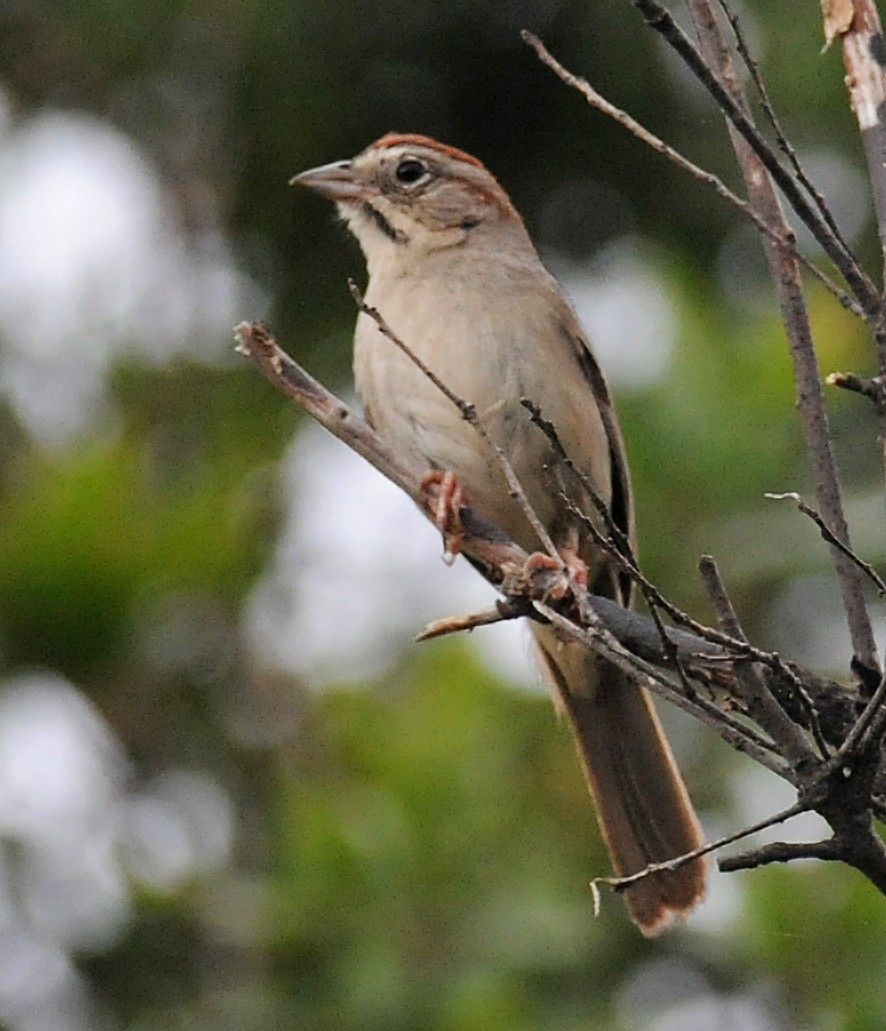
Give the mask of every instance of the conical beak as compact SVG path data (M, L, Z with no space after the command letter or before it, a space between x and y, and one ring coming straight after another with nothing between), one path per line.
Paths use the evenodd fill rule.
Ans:
M353 162L348 160L335 162L305 171L295 176L289 181L290 185L301 185L317 191L326 197L335 201L344 201L355 200L362 196L367 188Z

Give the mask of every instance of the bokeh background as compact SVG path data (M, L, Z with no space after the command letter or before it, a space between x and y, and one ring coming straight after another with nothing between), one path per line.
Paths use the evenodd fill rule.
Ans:
M794 412L789 359L754 232L720 201L588 108L519 43L520 28L536 30L565 62L697 161L737 181L720 116L624 0L414 1L284 0L2 0L0 29L0 1025L13 1031L220 1031L261 1028L355 1031L793 1031L872 1031L886 1025L884 900L850 871L809 864L713 879L709 900L683 931L643 942L611 896L594 920L588 879L607 870L570 742L534 675L526 639L514 625L420 647L410 641L426 619L486 604L488 590L468 568L443 566L437 536L385 482L304 419L231 349L233 324L265 317L294 356L338 390L350 391L350 332L355 315L345 279L364 275L359 251L322 200L286 186L293 172L351 154L388 129L428 132L478 154L503 181L593 336L617 396L637 487L642 552L648 572L679 603L706 619L694 569L700 552L716 554L754 639L795 659L842 674L850 653L832 578L815 529L762 492L811 489ZM790 135L853 240L879 276L859 142L845 101L839 53L822 54L817 7L757 2L739 8ZM709 835L730 832L790 801L782 786L693 725L664 714ZM872 417L854 398L832 397L831 411L856 545L872 561L884 560L882 500ZM864 332L814 285L809 298L824 370L871 368ZM796 837L821 831L802 819L784 831Z

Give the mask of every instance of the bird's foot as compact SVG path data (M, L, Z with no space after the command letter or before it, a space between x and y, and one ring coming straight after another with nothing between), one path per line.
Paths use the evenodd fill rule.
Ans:
M545 600L559 602L568 596L587 589L589 579L587 566L572 547L558 548L559 560L543 552L535 552L528 557L524 569L524 574L530 583L534 574L540 571L552 571L558 574L545 589Z
M461 509L468 505L468 496L452 471L430 470L422 478L420 485L421 492L430 494L434 502L434 521L443 538L444 548L444 561L451 565L461 550L464 528L461 518Z

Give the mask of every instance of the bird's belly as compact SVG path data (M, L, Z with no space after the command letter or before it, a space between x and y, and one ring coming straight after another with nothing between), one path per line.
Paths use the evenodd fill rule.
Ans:
M541 546L518 501L513 498L498 456L476 428L463 418L458 409L409 359L398 353L384 354L380 346L392 347L389 341L374 340L366 351L358 345L355 363L358 387L374 427L399 450L429 468L452 471L467 494L470 504L529 552ZM513 370L503 369L488 361L479 369L460 359L456 348L435 350L435 374L462 400L472 404L488 438L500 447L543 524L551 525L561 504L552 491L546 489L543 466L549 458L547 444L540 430L531 424L520 400L523 392Z

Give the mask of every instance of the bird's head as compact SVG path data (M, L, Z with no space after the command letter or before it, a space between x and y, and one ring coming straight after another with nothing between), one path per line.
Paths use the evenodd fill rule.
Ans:
M397 247L403 256L462 245L472 241L501 239L503 234L522 239L527 236L521 219L502 187L480 161L465 152L422 135L389 133L349 160L334 162L299 174L290 181L313 189L335 202L340 213L359 242L371 266L373 257Z

